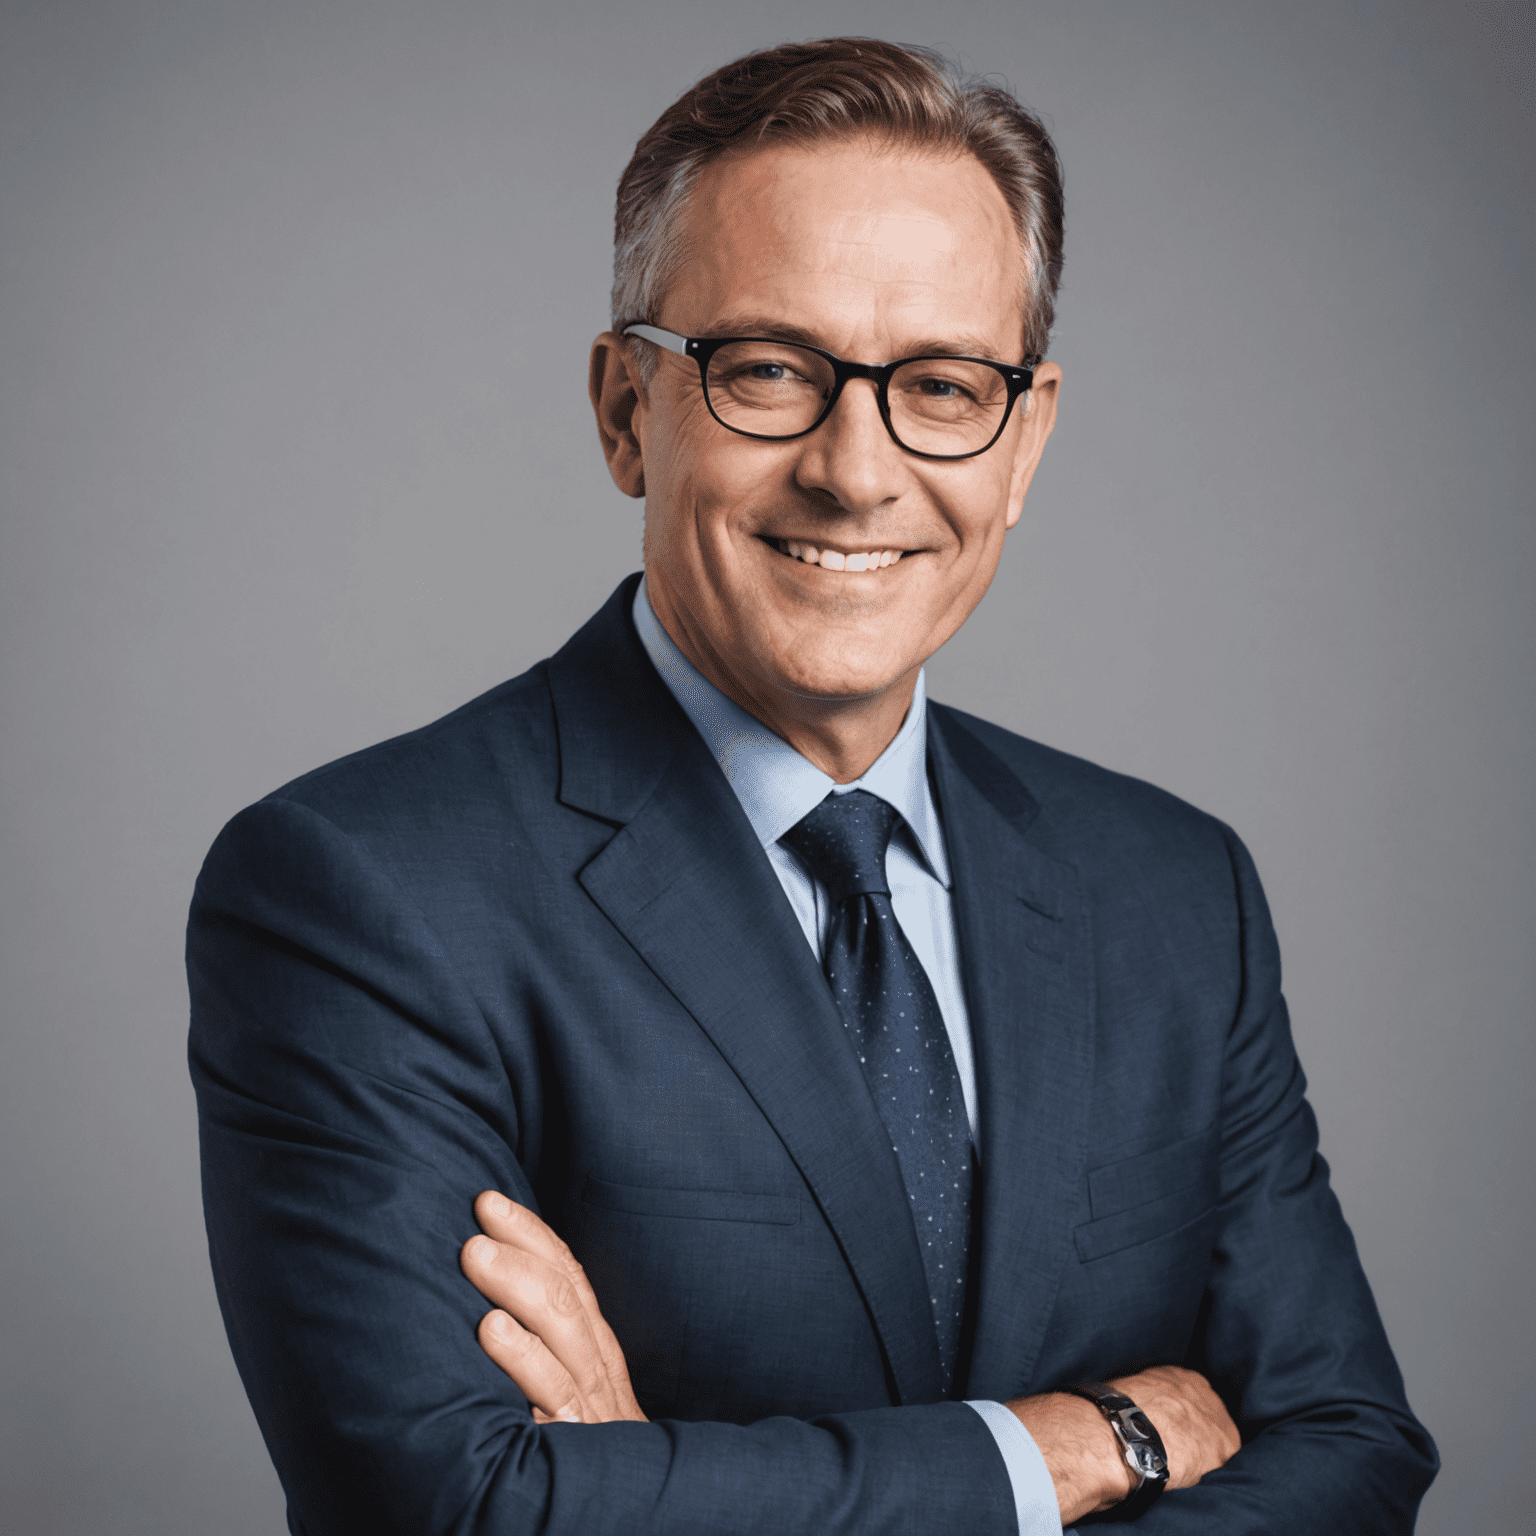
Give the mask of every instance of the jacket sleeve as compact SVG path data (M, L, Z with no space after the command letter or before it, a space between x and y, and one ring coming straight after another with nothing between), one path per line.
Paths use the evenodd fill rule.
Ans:
M1241 920L1243 993L1227 1043L1222 1083L1219 1224L1192 1353L1182 1363L1205 1374L1231 1411L1244 1439L1238 1455L1194 1488L1167 1493L1136 1524L1152 1536L1407 1536L1439 1463L1432 1440L1409 1410L1398 1370L1338 1201L1331 1189L1280 989L1279 953L1264 896L1248 852L1227 832Z
M984 1421L963 1403L873 1410L808 1421L537 1426L521 1393L480 1351L474 1332L487 1304L459 1273L458 1248L475 1230L472 1199L492 1187L538 1209L516 1154L530 1062L507 1062L431 926L393 877L335 825L302 804L274 797L237 816L216 842L199 879L189 920L190 1062L198 1097L205 1211L214 1276L233 1353L289 1502L291 1529L306 1536L556 1533L786 1533L1014 1532L1013 1496L1003 1460Z

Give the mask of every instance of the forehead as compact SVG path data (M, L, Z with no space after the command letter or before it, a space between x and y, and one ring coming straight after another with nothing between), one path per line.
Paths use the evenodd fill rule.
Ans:
M855 141L802 146L778 146L713 162L702 175L686 210L684 263L667 297L666 312L691 332L728 330L737 319L772 319L811 332L832 350L849 348L864 361L870 347L891 356L912 345L937 343L985 346L990 355L1013 357L1022 336L1024 267L1020 243L1006 203L987 169L970 154L945 155Z

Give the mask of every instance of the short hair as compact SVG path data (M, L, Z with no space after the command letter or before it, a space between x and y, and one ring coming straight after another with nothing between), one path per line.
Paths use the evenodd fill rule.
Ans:
M1007 204L1020 239L1025 273L1023 351L1026 361L1035 363L1046 353L1062 266L1063 194L1058 156L1044 125L999 84L963 75L934 50L865 38L833 38L779 46L744 56L705 77L669 107L641 138L619 182L615 222L613 321L615 331L633 323L658 323L658 308L686 258L682 229L688 201L703 168L723 156L778 144L803 144L870 136L891 146L974 155L991 175ZM649 377L656 355L648 348L638 348L643 377Z

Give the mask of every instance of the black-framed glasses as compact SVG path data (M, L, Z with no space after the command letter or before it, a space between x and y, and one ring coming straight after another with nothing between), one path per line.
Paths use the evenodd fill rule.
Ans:
M939 355L907 357L880 366L849 362L819 348L762 337L689 338L646 324L630 324L620 333L646 340L697 362L706 402L713 417L730 431L767 442L791 440L811 433L828 417L850 379L874 381L879 413L890 436L902 449L930 459L966 459L986 451L1000 438L1016 400L1031 387L1034 367L966 356Z

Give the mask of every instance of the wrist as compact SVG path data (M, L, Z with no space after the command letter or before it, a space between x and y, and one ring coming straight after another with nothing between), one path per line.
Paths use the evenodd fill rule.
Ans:
M1158 1430L1139 1405L1119 1387L1096 1381L1083 1381L1067 1385L1062 1390L1094 1405L1102 1416L1116 1441L1117 1449L1130 1474L1132 1487L1122 1510L1123 1518L1134 1519L1151 1506L1166 1489L1169 1479L1169 1467L1166 1452Z
M1050 1472L1064 1528L1088 1514L1106 1510L1123 1501L1132 1491L1136 1482L1121 1455L1119 1444L1099 1409L1091 1402L1061 1391L1012 1400L1006 1404L1034 1439Z

